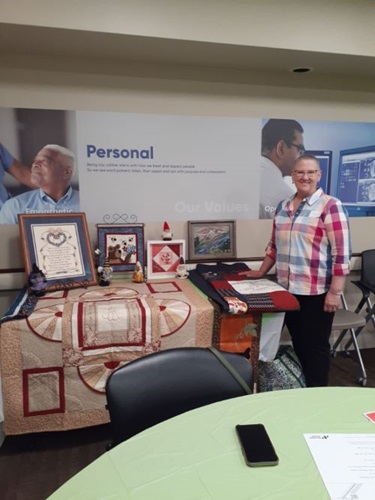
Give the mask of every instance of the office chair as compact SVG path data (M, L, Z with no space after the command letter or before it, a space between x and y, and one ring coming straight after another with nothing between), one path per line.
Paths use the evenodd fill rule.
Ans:
M331 354L333 358L336 354L337 348L349 330L351 337L350 345L353 342L356 351L361 370L361 375L358 379L358 383L365 387L367 380L367 376L361 354L357 341L357 332L365 326L366 322L365 317L359 315L357 311L355 312L348 310L347 303L343 294L341 298L343 308L338 309L335 314L332 327L332 331L339 331L341 332L331 349ZM345 347L345 354L348 355L347 347Z
M113 441L108 447L112 447L149 427L190 410L219 401L244 395L250 393L253 382L253 374L252 365L243 354L219 351L219 358L207 348L186 347L170 349L150 354L135 360L114 371L108 379L106 385L107 407L109 411Z

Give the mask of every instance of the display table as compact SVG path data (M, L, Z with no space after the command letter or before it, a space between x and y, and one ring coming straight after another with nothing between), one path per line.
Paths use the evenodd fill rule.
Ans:
M28 300L21 308L25 317L19 318L18 306L1 326L0 345L0 364L3 389L4 419L4 432L8 435L35 432L65 430L102 424L110 421L105 405L105 386L107 378L113 370L130 361L154 351L179 347L207 347L212 345L224 351L243 352L249 349L256 382L258 357L264 360L272 360L279 344L284 313L268 313L263 315L255 310L243 315L221 315L214 304L188 280L171 279L138 283L114 279L109 287L96 286L51 292L38 299L34 299L28 311Z
M364 417L363 413L375 409L375 389L330 387L281 391L246 396L217 403L188 412L150 428L107 452L57 490L50 498L56 500L76 498L149 500L162 499L179 500L204 499L227 500L263 499L272 500L329 499L328 494L303 436L304 433L375 433L375 425ZM245 465L235 433L235 424L261 423L265 425L279 457L279 466L250 468Z
M110 421L105 405L105 383L110 373L125 363L156 350L186 346L208 347L212 343L213 307L186 279L136 284L129 281L113 281L109 287L96 286L51 292L38 299L29 317L4 322L1 326L0 345L0 362L2 378L4 413L4 431L6 435L33 432L65 430L101 424Z

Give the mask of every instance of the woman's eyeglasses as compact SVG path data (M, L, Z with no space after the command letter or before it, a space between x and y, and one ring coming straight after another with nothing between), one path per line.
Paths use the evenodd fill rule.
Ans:
M320 171L317 169L315 170L310 170L304 171L298 170L294 170L294 174L298 177L301 178L305 176L306 174L309 178L313 178L316 173Z

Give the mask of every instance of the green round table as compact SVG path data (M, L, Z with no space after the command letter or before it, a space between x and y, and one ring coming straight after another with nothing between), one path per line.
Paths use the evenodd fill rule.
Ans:
M375 425L364 417L363 413L375 410L375 388L358 388L330 387L279 391L246 396L220 402L191 411L164 422L137 435L104 454L58 489L50 498L54 500L67 499L198 500L255 500L317 500L330 499L304 438L304 433L375 433ZM245 465L235 432L235 424L264 423L279 457L279 466L251 468Z

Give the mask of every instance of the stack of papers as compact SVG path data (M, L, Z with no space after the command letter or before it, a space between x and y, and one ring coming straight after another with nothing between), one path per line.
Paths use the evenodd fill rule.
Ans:
M330 496L331 500L375 500L375 434L328 434L303 434Z
M228 283L238 292L245 295L270 293L276 291L285 291L287 290L276 283L266 279L260 279L258 280L242 280L236 281L228 280Z

